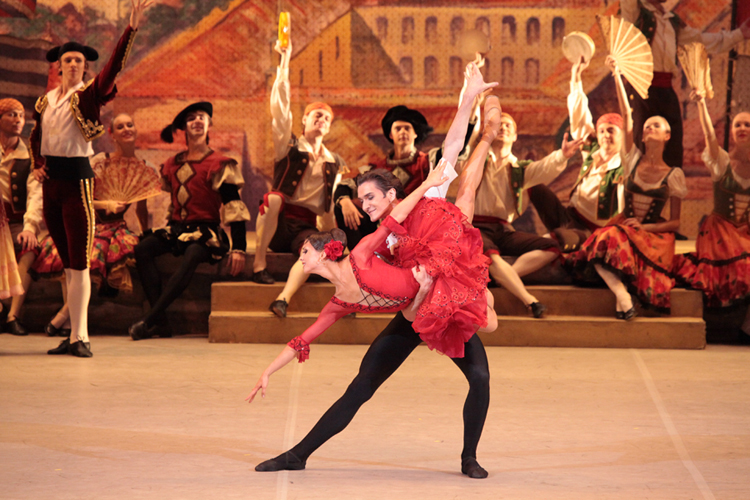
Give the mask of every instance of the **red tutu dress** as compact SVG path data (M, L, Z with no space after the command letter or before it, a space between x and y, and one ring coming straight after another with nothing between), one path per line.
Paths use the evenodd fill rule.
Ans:
M392 219L383 222L394 234L398 242L393 248L393 263L398 267L409 269L419 264L423 266L433 279L433 286L418 310L413 326L415 330L429 347L453 358L464 357L464 345L479 328L487 325L487 310L486 289L489 278L488 269L491 261L483 252L483 245L480 231L473 227L461 211L455 205L440 198L423 198L400 226Z
M714 188L714 210L701 224L696 242L696 252L676 256L673 265L673 271L678 282L688 287L702 291L704 295L704 303L707 308L720 308L743 305L750 301L750 231L748 227L748 214L750 210L750 179L743 179L736 175L731 167L728 153L720 148L718 158L711 158L707 148L703 154L703 160L711 174Z
M662 180L653 184L647 184L640 180L637 171L637 164L642 154L636 149L623 161L624 166L629 161L635 165L627 179L625 189L625 210L606 226L597 230L584 242L579 250L566 255L565 265L571 267L575 276L591 274L586 268L595 264L599 264L618 275L632 294L636 295L644 306L668 314L671 306L670 294L675 282L671 275L675 244L674 233L668 232L657 233L621 224L627 218L636 218L643 224L656 223L664 220L660 215L670 197L684 198L688 192L684 175L680 168L672 168Z

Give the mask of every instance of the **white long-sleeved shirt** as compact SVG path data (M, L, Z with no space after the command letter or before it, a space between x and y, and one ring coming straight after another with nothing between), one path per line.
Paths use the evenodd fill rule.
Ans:
M46 156L53 156L73 158L78 157L91 157L94 153L91 142L85 140L81 133L71 108L71 99L74 92L84 87L86 85L82 82L70 89L66 95L60 95L61 87L56 88L47 93L47 105L41 117L42 122L41 155Z
M598 219L599 188L608 172L619 167L621 163L620 153L615 154L609 161L604 162L602 157L603 151L600 149L593 153L594 157L592 165L596 164L587 173L571 194L569 204L588 220L602 226L608 221ZM583 90L582 81L571 82L571 87L567 102L569 113L571 138L576 139L583 138L590 134L595 132L592 116L589 107L587 96ZM618 211L622 211L624 204L624 186L620 183L617 188Z
M42 186L34 177L30 171L26 183L27 190L26 211L23 218L23 230L32 232L39 237L43 226L42 199ZM29 158L29 150L23 141L19 140L17 147L14 150L7 153L0 146L0 191L4 203L12 204L11 196L12 198L10 171L11 166L15 160L24 160Z
M495 154L491 151L485 164L482 180L477 191L475 202L475 215L496 217L511 222L515 219L517 215L513 191L510 185L510 173L509 169L518 164L518 160L512 153L499 161ZM567 160L560 149L540 160L529 164L525 168L523 190L539 184L547 184L556 178L566 167Z
M684 45L694 42L699 42L706 46L708 54L715 54L727 51L744 40L741 30L723 31L719 33L704 33L697 29L688 26L682 27L676 35L674 29L669 19L675 15L671 12L661 13L657 8L646 1L632 0L621 0L621 14L622 18L632 23L636 21L639 15L641 5L655 15L656 26L651 47L653 55L653 71L658 72L670 72L674 73L677 69L676 62L676 53L677 45Z
M305 170L294 194L287 202L310 210L317 215L322 215L326 213L325 200L325 163L335 163L335 159L329 150L322 145L316 158L312 145L302 136L297 139L297 148L301 151L307 152L313 160ZM289 152L291 146L293 118L290 103L290 93L289 72L288 68L277 67L277 76L272 87L270 101L270 106L272 118L272 134L276 161L283 159Z

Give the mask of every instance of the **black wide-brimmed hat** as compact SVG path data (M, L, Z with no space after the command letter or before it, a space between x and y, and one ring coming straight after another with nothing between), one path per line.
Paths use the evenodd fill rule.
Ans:
M47 62L54 62L59 60L64 53L71 52L81 52L87 61L94 61L98 60L99 56L98 52L94 49L88 46L86 46L74 41L70 41L60 46L54 47L47 52L46 56Z
M423 142L433 130L429 125L425 117L418 111L407 107L403 105L399 105L389 109L386 113L381 123L384 136L393 144L393 140L390 136L392 126L395 121L404 121L410 123L413 127L417 136L415 140L417 144Z
M160 136L163 141L169 143L173 143L173 135L175 130L185 130L187 117L191 112L202 111L206 112L212 118L213 108L212 103L203 101L191 104L185 108L174 118L173 122L162 130Z

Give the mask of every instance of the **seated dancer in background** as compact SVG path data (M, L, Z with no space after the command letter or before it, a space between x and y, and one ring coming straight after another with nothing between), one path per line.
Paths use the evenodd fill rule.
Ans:
M100 295L114 296L121 290L130 293L132 289L132 280L129 267L135 266L135 248L139 240L138 235L129 230L124 215L130 204L100 198L100 192L97 176L95 183L93 206L96 212L96 222L90 266L91 279L98 284ZM116 165L122 165L126 167L145 165L135 156L135 146L137 131L133 120L128 114L118 114L111 122L107 130L114 140L116 150L113 154L99 153L90 160L96 175L100 171L98 167L112 167ZM52 239L48 237L41 241L41 251L33 267L35 274L44 277L62 275L63 265ZM65 336L70 333L70 317L67 301L46 326L44 331L50 336ZM135 208L140 234L148 227L148 213L145 200L136 202ZM63 294L67 298L67 290Z
M391 172L402 182L407 195L414 191L426 178L430 171L430 165L436 165L442 155L442 148L436 148L427 153L418 150L416 146L425 141L432 130L423 114L402 104L389 109L381 121L381 126L385 137L394 147L381 161L360 168L360 174L378 168ZM369 220L358 203L356 178L349 178L340 183L334 194L336 222L339 228L343 230L347 237L347 246L351 251L365 235L371 234L377 229L378 224Z
M464 448L462 452L462 473L474 478L487 478L487 473L476 461L476 451L489 403L489 371L484 347L475 332L479 326L491 331L498 325L491 297L486 290L487 259L481 255L481 240L477 231L468 224L467 213L472 209L473 191L479 182L480 168L467 169L462 173L456 207L443 200L422 200L422 196L435 185L447 190L443 176L446 166L456 159L461 148L473 97L495 84L485 84L475 66L468 73L467 100L459 109L446 139L444 158L421 186L398 204L394 187L383 192L375 180L376 172L365 174L374 180L360 180L359 194L365 211L374 220L388 208L391 213L376 232L365 237L349 256L343 257L345 235L339 230L312 236L305 244L300 259L307 270L328 278L336 287L336 292L315 323L300 336L292 340L265 371L247 399L251 402L259 390L265 397L270 375L294 359L305 360L309 354L309 343L339 318L352 311L382 312L400 311L386 329L374 340L362 362L359 373L342 397L330 408L302 441L288 452L258 465L256 471L300 470L305 468L307 459L317 448L346 427L359 409L422 341L405 316L426 320L428 346L462 355L450 359L464 372L470 386L464 409ZM423 238L416 262L427 262L431 256L430 238L435 238L435 250L440 251L439 267L417 266L413 269L401 268L383 262L379 256L388 253L385 242L393 228L397 231L399 243L407 241L399 221ZM439 291L447 283L454 283L466 293L452 296L450 303L444 303L446 315L437 326L431 317L440 298L431 295L433 280ZM428 229L411 226L407 214L415 215L440 214L441 219L422 219L423 224L436 226L432 235ZM470 326L464 332L452 327L453 320L466 328L466 316L472 317ZM493 100L492 118L500 114L497 100ZM414 246L408 245L404 258L413 257ZM449 261L453 261L452 276L448 274ZM383 172L399 186L393 174Z
M582 148L583 162L577 179L571 191L569 204L565 208L555 194L547 185L541 184L531 187L528 191L530 200L536 209L541 220L558 242L563 253L573 252L598 228L603 226L621 210L623 189L622 184L623 171L620 157L623 135L623 119L618 113L608 113L599 118L594 128L587 97L583 90L581 74L588 64L582 60L572 66L568 104L571 138L585 140Z
M668 166L663 159L666 144L670 139L670 125L663 117L655 116L645 121L643 134L645 154L634 144L631 112L622 78L614 61L608 57L608 62L613 72L622 115L625 119L625 136L621 155L626 181L624 211L612 220L609 225L595 231L582 245L579 251L568 254L570 266L581 268L593 264L597 272L616 296L616 315L618 319L630 320L637 315L628 288L638 297L644 306L668 313L670 309L670 294L675 282L670 274L674 252L675 232L679 229L681 200L688 193L683 169ZM669 201L670 219L664 220L661 213Z
M10 231L12 242L13 266L20 275L23 290L27 291L31 283L29 272L38 251L38 240L44 230L42 207L42 186L31 173L31 161L29 151L20 136L25 124L25 111L21 102L12 98L0 99L0 194L8 221L6 228ZM16 335L27 335L28 331L19 319L26 295L25 293L13 293L9 309L0 304L0 332L6 332Z
M560 149L538 161L518 160L512 153L512 147L517 139L517 128L515 120L508 113L502 113L500 130L487 155L482 180L476 194L476 206L472 224L481 231L484 244L484 252L491 257L490 275L499 284L521 300L537 319L542 317L547 308L527 291L520 278L537 270L560 256L559 246L554 240L533 234L516 231L511 224L524 210L524 191L530 187L551 182L565 169L568 160L577 150L583 139L568 141L566 135ZM505 255L518 257L512 266L503 259Z
M51 355L70 354L77 357L91 357L87 320L88 307L91 289L89 267L94 231L93 188L93 172L88 158L94 154L91 142L104 133L104 126L99 123L101 107L111 101L116 95L115 79L124 66L132 45L142 12L151 4L152 0L133 0L129 25L118 42L110 59L93 81L86 83L84 78L88 62L98 60L98 51L75 42L69 42L50 50L45 57L50 62L57 62L62 74L61 85L39 98L35 106L35 126L30 139L35 176L43 185L43 211L46 224L64 265L72 327L70 338L62 341L58 347L47 351Z
M714 203L713 211L701 224L696 243L696 252L675 256L673 267L678 282L703 292L705 307L713 309L744 307L750 302L750 230L748 226L748 215L750 211L750 112L740 112L733 118L730 132L733 144L728 152L719 146L711 118L708 112L704 95L693 92L690 97L697 102L706 144L702 157L713 183ZM750 341L750 308L749 308L741 328L740 338L745 342Z
M308 105L302 118L303 135L298 138L292 134L293 121L290 98L289 63L292 53L291 42L283 49L278 41L274 49L281 54L277 75L271 91L271 108L275 162L272 190L264 195L257 221L257 241L253 267L253 282L272 285L275 281L267 269L266 254L269 247L275 252L292 252L298 255L302 245L308 236L317 232L316 218L329 212L332 206L333 188L337 175L348 171L344 161L340 156L329 151L322 142L329 131L334 116L330 106L319 101ZM290 271L287 284L296 291L310 276L302 270L301 264L297 262Z
M394 148L383 160L359 169L362 174L374 168L392 172L404 186L405 195L410 194L424 181L429 173L431 165L436 165L443 155L443 148L434 148L426 153L418 150L415 145L424 141L432 130L424 116L419 111L400 105L389 109L381 122L383 133L390 142L394 144ZM347 237L347 247L351 250L358 244L362 237L373 233L377 228L378 222L369 220L369 216L364 213L357 198L356 178L347 178L339 184L334 194L334 211L338 227L343 230ZM268 308L279 317L285 317L288 304L303 283L294 277L299 273L293 268L283 290ZM474 134L479 113L478 106L480 99L477 98L467 131L463 149L457 160L464 160L468 157L470 150L469 144Z
M161 169L165 190L171 191L172 199L169 225L143 238L135 249L136 264L145 293L151 308L144 318L130 326L129 333L133 340L141 340L157 335L164 337L171 336L165 310L187 287L198 265L204 262L217 263L228 255L230 274L236 277L245 267L246 234L245 223L250 218L248 209L241 200L239 190L244 184L241 168L235 160L214 152L209 146L209 132L212 121L213 108L210 102L197 102L184 108L161 133L162 140L171 144L175 130L184 130L187 149L168 159ZM169 279L163 292L160 273L155 258L166 253L181 257L180 267ZM223 229L222 224L231 226L231 246Z

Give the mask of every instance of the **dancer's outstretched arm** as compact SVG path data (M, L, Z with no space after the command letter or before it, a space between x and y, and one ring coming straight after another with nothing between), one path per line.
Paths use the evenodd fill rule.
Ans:
M708 111L705 99L705 91L700 91L700 92L693 90L690 95L690 98L696 102L699 110L699 118L708 150L711 158L717 158L719 155L719 146L711 118Z
M465 79L464 87L457 112L445 138L444 147L443 158L455 166L458 156L463 149L467 129L476 97L486 90L490 89L498 85L498 82L485 83L480 71L474 62L467 65L464 75Z

